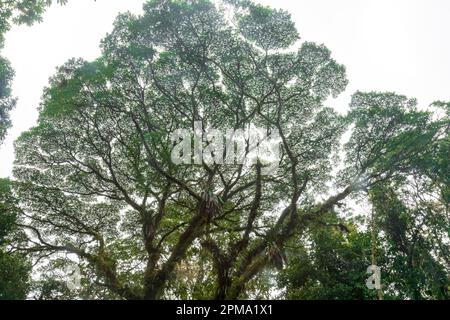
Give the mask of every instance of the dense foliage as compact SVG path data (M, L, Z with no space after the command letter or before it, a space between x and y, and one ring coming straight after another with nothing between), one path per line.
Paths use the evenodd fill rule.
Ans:
M29 289L29 277L30 267L28 262L24 256L18 253L12 253L8 252L7 244L13 239L18 240L22 235L17 230L17 210L15 200L12 195L10 181L2 179L0 179L0 300L7 299L25 299Z
M21 24L31 25L36 22L41 22L43 14L45 13L46 8L50 6L55 2L59 4L66 4L68 0L2 0L0 3L0 43L2 43L4 39L4 34L10 29L12 24L23 25Z
M427 110L419 109L415 100L393 93L354 93L348 114L341 114L328 106L328 99L344 91L348 82L344 66L335 61L326 46L302 41L288 13L258 5L248 1L224 1L220 5L204 0L175 1L153 0L146 2L142 17L124 13L117 18L112 32L102 41L102 55L93 62L73 59L61 66L44 92L38 124L17 140L14 190L21 227L29 239L11 241L10 246L38 261L42 280L36 285L37 297L55 299L65 297L134 299L199 298L231 299L274 296L279 285L282 297L300 299L448 298L449 184L449 105L439 101ZM175 165L171 160L171 133L180 128L195 130L195 122L202 122L205 138L207 129L244 129L251 125L279 133L281 157L278 170L272 175L262 174L267 163L225 165L200 162L195 165ZM79 290L67 292L60 272L70 264L79 266L83 277ZM382 267L384 287L377 292L365 287L366 268L375 262ZM360 219L349 211L346 201L352 197L368 200L372 219ZM345 132L349 134L348 142L342 144ZM246 140L247 154L251 142Z
M7 129L11 126L11 122L9 117L9 113L15 104L15 100L11 96L11 89L10 87L13 75L13 70L12 70L8 61L0 56L0 143L2 142L6 134Z

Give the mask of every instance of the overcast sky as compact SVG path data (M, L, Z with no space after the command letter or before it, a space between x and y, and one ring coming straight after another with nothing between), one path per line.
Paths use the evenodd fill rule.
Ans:
M450 1L445 0L260 0L261 3L285 9L291 13L303 40L323 43L332 50L333 58L346 65L350 82L347 91L329 104L341 110L346 110L351 94L357 90L368 91L392 91L418 98L420 104L425 106L436 100L450 100ZM56 67L72 57L81 57L90 61L100 55L99 44L104 35L112 29L113 20L119 12L128 11L140 14L143 0L71 0L65 7L54 6L46 12L43 23L30 27L14 27L6 36L6 42L2 54L10 60L16 72L12 93L19 98L16 109L12 113L13 126L5 142L0 148L0 177L10 176L14 159L13 142L21 133L34 125L37 118L37 109L43 89Z

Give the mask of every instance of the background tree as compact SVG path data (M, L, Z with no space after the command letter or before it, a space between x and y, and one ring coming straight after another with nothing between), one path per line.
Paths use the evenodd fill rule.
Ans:
M336 220L309 228L304 236L296 240L294 244L300 244L300 248L291 249L292 262L280 275L279 284L286 289L286 297L298 299L366 299L375 294L364 287L365 267L371 264L371 248L375 245L376 263L382 269L383 299L449 299L449 257L448 232L450 228L448 191L450 172L448 165L449 140L448 127L437 136L435 141L427 143L420 156L411 158L409 165L392 177L367 190L375 220L376 244L372 243L371 235L352 228L342 233L342 228L327 229L323 226L340 226ZM435 103L436 113L448 118L448 103ZM370 94L365 96L373 105L377 105L375 99L387 98L386 95ZM371 122L376 117L376 113L371 113ZM408 141L402 138L401 143L405 145ZM412 121L417 121L419 117L414 117ZM355 221L360 226L362 221Z
M448 129L442 133L441 138L427 146L428 152L422 156L414 159L414 165L410 173L404 177L379 185L371 191L371 200L377 213L379 224L384 233L390 262L386 267L390 274L391 292L396 292L400 298L421 299L431 298L442 299L448 299L450 282L449 271L450 254L448 238L450 227L449 204L449 186L450 170L448 158L449 152L449 134Z
M15 104L15 100L11 96L11 89L10 87L13 76L13 72L8 61L0 57L0 143L2 142L6 134L7 129L11 126L10 118L9 117L9 113Z
M4 179L0 179L0 300L21 299L25 299L29 288L29 281L30 265L23 255L9 252L8 244L14 239L20 238L20 234L17 234L17 227L16 223L17 215L17 210L12 195L9 181Z
M49 0L0 0L0 49L3 48L4 42L4 36L7 30L8 32L13 24L22 25L22 24L31 25L36 22L41 22L46 9L48 7L55 1ZM9 113L15 105L15 100L11 96L11 84L14 73L8 61L4 58L0 56L0 145L5 137L7 129L11 126L9 115ZM56 2L60 4L66 4L68 0L57 0Z
M118 17L113 30L102 42L102 56L95 61L72 60L61 66L44 93L37 126L22 135L16 144L17 161L14 169L23 227L30 235L29 243L17 249L33 254L34 259L60 260L62 253L76 258L85 276L83 291L93 297L111 297L127 299L153 299L183 297L245 298L262 294L270 284L270 275L288 264L287 243L304 233L308 226L334 213L334 208L351 195L373 188L378 184L402 175L413 167L413 160L425 154L428 145L441 139L449 119L434 119L432 112L417 111L415 101L392 93L355 93L347 117L324 105L327 99L342 92L347 84L345 68L332 59L326 46L300 41L298 33L288 13L243 1L225 1L224 9L204 0L180 1L153 0L145 4L142 17L124 13ZM269 177L262 174L265 165L261 160L252 165L212 165L203 161L196 165L175 165L169 160L173 145L169 135L178 128L194 129L196 120L203 124L203 136L208 128L225 129L245 129L251 124L279 133L281 140L281 159L278 172ZM344 150L340 146L341 137L351 124L352 135ZM342 150L346 156L344 164L337 159ZM337 176L334 169L340 165L344 168Z
M387 285L385 291L388 295L402 299L448 299L450 282L449 275L449 256L447 240L449 227L448 211L445 215L438 206L432 202L421 203L423 194L411 199L416 206L409 207L410 203L401 201L395 191L386 185L373 191L372 196L383 234L383 243L386 249L387 259L384 266L384 281Z
M281 289L285 289L285 295L286 299L329 300L361 300L376 299L376 291L370 290L366 287L366 279L370 276L366 273L367 267L371 265L371 233L358 231L358 227L350 222L339 219L332 215L310 226L301 237L292 239L288 244L289 265L278 275L278 283ZM383 260L381 254L378 258L378 265L383 265Z
M0 43L3 43L4 39L4 34L10 29L12 24L23 25L21 24L31 25L37 22L41 22L46 9L54 3L62 4L66 4L68 0L55 0L57 1L49 0L2 0L0 3Z

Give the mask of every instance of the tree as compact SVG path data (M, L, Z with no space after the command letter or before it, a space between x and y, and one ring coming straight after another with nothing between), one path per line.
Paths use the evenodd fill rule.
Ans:
M8 180L0 179L0 300L14 300L25 299L28 292L29 284L30 265L24 256L18 253L12 253L8 251L7 244L14 238L18 238L17 232L16 222L17 216L17 211L14 204L11 192L10 183Z
M367 289L364 284L366 278L365 267L373 263L381 268L382 282L381 297L385 299L449 299L449 269L448 230L450 230L448 210L448 191L450 172L448 165L448 126L436 139L425 146L421 155L410 159L410 165L392 177L375 185L367 191L375 224L369 223L369 232L364 233L354 228L341 227L349 223L335 217L310 226L303 235L292 243L290 264L279 276L279 285L286 288L286 298L319 299L366 299L374 297L374 292ZM385 97L378 94L364 95L374 105L380 104L373 100ZM445 103L434 103L435 107L449 108ZM402 144L406 144L408 140L402 139ZM376 113L372 113L372 122ZM372 231L375 237L371 236Z
M285 295L286 299L331 300L364 300L376 298L376 292L366 287L366 279L370 276L366 273L367 267L371 265L371 237L370 232L362 232L353 224L338 218L334 215L310 226L304 234L289 243L288 249L290 264L278 275L278 284L281 288L285 288ZM382 259L378 259L378 265L382 265Z
M406 190L402 193L407 195L408 200L401 201L392 187L384 185L378 187L372 191L372 199L383 235L382 239L386 252L387 258L384 264L384 281L387 285L384 291L389 296L402 299L448 299L450 282L449 273L449 254L447 241L449 226L448 212L443 211L437 204L429 201L423 202L423 195L416 194L417 190L412 191L414 198Z
M143 17L124 13L118 17L113 30L102 42L103 55L94 61L71 60L61 67L44 93L38 125L22 135L16 144L17 162L14 170L23 226L32 236L26 250L37 258L64 253L76 256L85 277L84 290L94 297L111 297L127 299L155 299L179 297L230 299L250 297L265 281L265 272L286 266L286 244L304 231L311 221L318 221L348 197L401 174L412 166L412 160L424 153L427 145L438 138L449 121L433 120L432 113L418 111L413 100L391 93L355 93L349 115L343 116L323 104L329 97L338 95L347 85L345 68L333 60L327 47L309 42L298 43L299 36L288 12L268 8L245 1L224 1L231 18L224 10L205 0L179 1L153 0L145 4ZM175 165L171 160L173 145L171 134L178 128L196 130L196 122L201 122L204 136L207 129L245 129L251 124L279 134L281 154L278 172L264 176L265 163L225 165L201 162L197 165ZM345 169L337 176L332 170L339 165L340 138L351 124L352 136L345 148ZM251 141L246 140L246 155L251 151ZM330 181L337 186L330 190Z
M449 269L450 255L448 238L450 227L449 204L449 185L450 173L448 160L450 135L447 127L438 140L428 145L427 151L423 156L415 158L411 172L400 179L396 179L379 185L371 191L371 200L378 219L378 223L385 236L386 247L390 258L387 268L390 272L391 293L396 292L399 297L413 299L448 299L450 284Z
M62 5L67 3L67 0L55 0L57 1L49 0L2 0L0 3L0 43L3 43L4 39L4 34L10 29L12 24L16 24L20 25L24 24L29 25L42 21L42 17L45 12L46 8L50 6L55 2Z
M8 61L0 57L0 143L2 142L6 134L7 129L11 126L10 118L9 117L9 113L15 104L15 100L11 96L11 89L10 87L13 76L13 72Z
M4 34L10 30L12 24L22 25L23 24L30 25L42 21L42 17L47 7L51 6L54 1L50 0L0 0L0 49L3 48L4 42ZM15 106L16 100L11 97L11 84L14 74L13 70L7 60L0 56L0 144L2 143L7 131L11 125L9 114L10 110ZM67 3L67 0L57 0L56 2L62 5Z

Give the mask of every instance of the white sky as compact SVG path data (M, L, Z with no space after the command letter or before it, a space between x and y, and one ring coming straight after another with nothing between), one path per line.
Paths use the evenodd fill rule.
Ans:
M330 48L335 59L346 66L350 83L346 92L330 104L342 110L349 104L351 94L357 90L368 91L392 91L418 98L420 104L426 105L436 100L450 100L450 0L260 0L261 3L285 9L291 13L303 40L323 43ZM16 72L12 93L20 99L12 115L13 126L5 142L0 148L0 177L10 176L14 159L13 142L21 133L34 125L37 118L37 110L43 89L56 67L73 57L81 57L88 60L94 59L100 55L99 44L104 35L111 30L113 21L117 14L128 10L135 13L141 12L142 0L70 0L67 6L50 8L44 17L43 23L30 27L14 27L6 36L5 47L1 53L9 59Z

